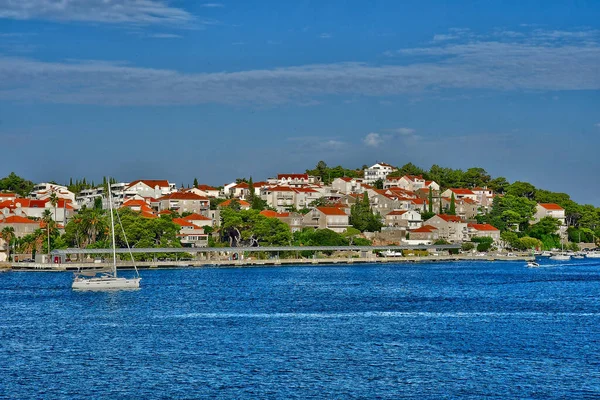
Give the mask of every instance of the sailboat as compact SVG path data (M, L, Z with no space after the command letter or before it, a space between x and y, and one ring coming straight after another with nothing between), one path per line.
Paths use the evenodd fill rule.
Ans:
M561 253L555 254L550 257L551 260L567 261L571 259L571 255L567 254L564 250L564 243L561 243Z
M136 275L134 278L117 277L116 254L115 234L112 198L110 185L108 185L108 200L110 216L113 260L112 270L105 272L100 271L84 271L76 272L72 284L72 289L77 290L95 290L99 291L108 290L139 289L141 277L134 263ZM130 250L130 254L133 262L133 256ZM98 272L102 273L98 276ZM127 242L126 236L125 241ZM127 247L129 248L128 242ZM121 223L121 228L123 228Z

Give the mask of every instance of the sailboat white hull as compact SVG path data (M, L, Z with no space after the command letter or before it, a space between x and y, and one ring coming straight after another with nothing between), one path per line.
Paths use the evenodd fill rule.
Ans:
M586 257L589 258L600 258L600 252L590 252L586 254Z
M72 284L72 288L76 290L96 290L94 291L111 290L136 289L140 288L140 282L141 278L99 277L93 278L76 278Z
M550 257L551 260L566 261L570 260L571 258L571 256L570 255L558 254Z

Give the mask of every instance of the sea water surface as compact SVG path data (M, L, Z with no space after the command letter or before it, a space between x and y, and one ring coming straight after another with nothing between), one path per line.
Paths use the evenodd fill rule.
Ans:
M70 273L0 273L0 398L96 398L436 398L583 398L600 396L600 262L594 259L558 264L542 260L549 268L526 269L523 262L460 262L455 263L257 268L154 270L144 271L141 290L106 293L72 292Z

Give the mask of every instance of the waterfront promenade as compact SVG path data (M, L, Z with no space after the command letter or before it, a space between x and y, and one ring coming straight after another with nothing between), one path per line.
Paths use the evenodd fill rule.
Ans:
M249 267L311 265L335 265L346 264L353 265L381 263L419 263L465 261L526 261L534 259L531 255L522 254L511 256L494 254L474 255L458 254L452 255L408 256L404 257L378 257L371 255L364 257L346 257L340 256L305 258L282 258L260 259L246 258L242 260L234 260L225 257L208 260L188 260L140 261L135 263L137 269L154 269L220 267ZM20 263L11 264L12 271L56 271L98 270L112 268L112 263L108 262L101 263L85 262L78 263L69 262L62 264ZM133 262L122 261L117 263L118 269L133 269Z

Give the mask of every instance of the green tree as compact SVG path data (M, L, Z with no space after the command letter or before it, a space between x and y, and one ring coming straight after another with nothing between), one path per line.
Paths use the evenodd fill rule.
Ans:
M531 225L528 231L529 236L537 239L541 239L545 235L554 235L558 230L560 226L560 221L552 217L548 216L543 218L535 224Z
M510 185L509 185L506 191L507 194L517 197L524 197L530 200L534 200L536 193L536 188L532 184L525 182L517 181Z
M493 179L489 182L488 187L494 191L496 193L501 194L505 194L506 190L510 184L504 177L498 177Z
M433 212L433 191L431 187L429 187L428 200L428 211L431 215Z
M456 215L455 194L453 193L452 193L450 202L450 206L448 212L449 215Z
M14 228L11 226L5 226L0 233L0 238L1 238L6 242L7 252L7 259L10 260L11 254L11 248L14 244L16 238L15 235Z
M381 179L379 179L375 181L373 185L376 189L383 189L384 181Z
M12 171L7 177L0 179L0 191L7 191L14 192L18 194L23 197L27 196L33 189L34 183L21 177L17 175Z
M196 188L198 187L198 182L197 178L194 178L193 183L193 187Z

